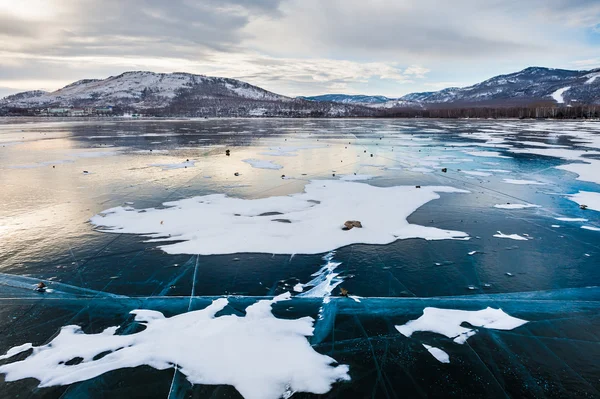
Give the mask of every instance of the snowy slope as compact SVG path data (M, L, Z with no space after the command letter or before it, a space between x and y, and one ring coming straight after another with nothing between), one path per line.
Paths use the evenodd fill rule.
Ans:
M423 105L417 102L390 98L383 96L355 95L335 94L328 94L324 95L307 97L300 97L309 101L324 102L332 102L346 104L351 104L374 108L393 108L406 107L421 108Z
M290 98L276 94L234 79L210 77L185 73L172 73L168 74L143 71L134 71L100 80L90 79L78 81L51 93L39 92L35 95L26 95L22 93L0 100L0 105L8 105L17 107L40 106L47 105L76 106L91 105L95 106L112 105L126 105L140 107L164 107L169 105L171 101L184 92L192 92L205 98L231 98L270 101L290 101Z
M327 94L323 95L306 97L301 97L301 98L312 101L325 102L333 102L351 104L359 104L363 105L372 104L382 104L392 99L384 96L356 95L336 94Z
M584 71L577 71L536 67L531 67L515 73L497 76L477 84L462 88L449 88L435 92L411 93L400 98L409 101L417 101L428 104L470 104L515 105L543 101L559 104L581 103L588 104L600 104L600 79L596 79L600 74L600 70Z

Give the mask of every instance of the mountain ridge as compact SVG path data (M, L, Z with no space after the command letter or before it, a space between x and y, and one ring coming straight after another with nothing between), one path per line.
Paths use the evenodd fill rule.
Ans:
M542 101L554 101L558 104L569 103L600 104L600 68L589 70L571 70L541 67L529 67L517 72L495 76L473 85L464 87L450 87L435 91L420 92L410 93L397 98L393 98L382 96L346 95L343 102L375 106L383 102L375 100L384 97L389 101L404 101L403 106L414 106L419 104L425 107L437 106L441 104L470 106L477 105L513 106L529 104ZM333 95L326 94L304 98L313 101L327 101L332 96L342 96L337 94ZM564 93L563 102L558 102L554 99L553 95L557 90L569 87Z
M600 68L580 71L539 67L529 67L517 72L495 76L473 85L464 87L451 87L436 91L410 93L397 98L382 96L331 94L291 98L236 79L193 74L184 72L158 73L147 71L129 71L103 79L81 79L52 92L36 90L14 94L0 99L0 108L33 109L45 107L99 107L112 106L135 112L146 112L150 114L192 116L309 116L317 117L358 116L379 116L396 109L411 109L418 110L450 107L509 107L542 104L549 106L570 106L588 104L595 105L600 104Z

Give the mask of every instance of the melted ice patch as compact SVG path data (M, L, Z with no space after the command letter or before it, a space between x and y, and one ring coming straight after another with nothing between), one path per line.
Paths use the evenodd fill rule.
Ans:
M6 381L34 378L40 381L40 387L66 385L96 377L110 371L145 365L161 370L177 367L192 384L232 385L246 398L278 399L288 392L327 393L334 382L350 380L347 365L334 365L335 360L313 350L306 338L313 334L313 319L308 317L292 320L276 318L271 312L272 303L288 299L291 294L287 293L270 300L262 300L248 307L244 318L234 315L214 317L229 304L226 298L217 299L206 308L166 318L161 312L150 310L134 310L135 320L145 325L144 331L127 335L115 335L118 327L111 327L98 334L84 334L79 326L72 325L63 327L58 335L48 344L33 348L33 353L25 359L0 366L0 372L6 375ZM9 350L6 359L31 348L30 343ZM78 357L84 359L78 364L68 366L64 363ZM105 352L109 353L95 361L96 356Z
M149 236L154 242L179 241L161 246L164 251L171 254L225 254L242 252L288 254L311 254L322 253L354 243L377 244L388 244L399 239L420 238L431 240L469 238L467 233L417 225L408 223L406 218L421 206L430 201L439 198L439 193L467 193L468 191L442 186L425 186L419 189L413 186L377 187L362 183L331 180L314 180L305 185L305 192L292 195L249 200L229 197L223 194L208 195L164 203L165 209L152 208L141 210L121 207L111 208L91 218L91 223L102 228L103 232L138 234ZM341 230L346 220L360 220L364 228L355 228L348 231Z
M536 208L540 207L539 205L531 204L498 204L494 205L495 208L504 209L510 209L508 210L517 209Z
M500 231L497 231L497 234L494 234L493 237L502 238L504 238L516 240L528 240L528 238L521 236L517 234L505 234Z
M464 344L468 338L476 334L477 330L473 328L464 327L461 325L465 322L475 327L481 327L490 329L511 330L527 323L527 321L513 317L507 314L500 309L494 309L489 307L478 311L468 311L452 309L444 309L428 307L423 310L423 315L416 320L412 320L403 325L397 325L396 328L400 333L407 337L411 337L413 333L421 331L431 332L443 335L451 339L458 344Z
M250 159L246 159L242 160L244 162L250 164L253 168L278 170L283 168L283 166L267 160L253 159L254 158Z

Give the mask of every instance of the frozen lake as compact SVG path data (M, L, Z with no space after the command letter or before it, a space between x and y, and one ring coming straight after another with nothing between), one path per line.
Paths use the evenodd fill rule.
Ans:
M0 397L174 397L248 397L332 397L600 397L600 243L600 123L592 122L433 120L358 120L220 119L184 121L44 121L32 119L0 122L0 316ZM359 220L364 227L342 230L346 220ZM41 280L49 287L44 294L33 290ZM39 348L12 349L27 343ZM112 326L121 328L93 336Z

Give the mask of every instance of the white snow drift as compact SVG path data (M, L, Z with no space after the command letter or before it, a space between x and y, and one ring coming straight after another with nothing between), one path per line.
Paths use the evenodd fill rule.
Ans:
M419 189L412 186L376 187L363 183L326 180L314 180L305 185L305 192L292 195L249 200L229 197L223 194L216 194L163 203L166 208L137 210L130 207L118 207L109 209L91 218L90 222L105 232L139 234L151 237L153 242L178 241L161 246L165 252L172 254L223 254L244 252L288 254L313 254L327 252L337 248L356 243L375 244L387 244L399 239L416 238L435 240L469 237L466 233L423 226L408 223L406 218L421 206L439 197L438 193L468 193L468 191L442 186L425 186ZM343 223L348 220L359 220L364 227L343 231Z
M579 191L578 193L567 196L570 200L575 202L580 205L587 205L588 209L594 210L596 211L600 211L600 193L596 192L583 191Z
M500 231L497 231L497 234L494 234L493 237L500 238L504 238L516 240L528 240L528 238L521 236L517 234L505 234Z
M513 179L506 178L502 180L506 183L518 185L544 185L545 183L540 182L532 180L529 180Z
M498 204L494 205L495 208L512 210L517 209L536 208L540 207L539 205L531 204Z
M527 321L513 317L507 314L500 309L494 309L489 307L478 311L470 311L451 309L445 309L430 307L423 309L423 315L402 325L395 326L398 331L406 337L410 337L416 332L431 332L443 335L451 339L458 344L463 344L472 336L478 331L474 328L464 327L461 325L466 322L475 327L481 327L490 329L511 330L527 323ZM437 359L441 362L448 363L449 359L447 354L441 350L427 345L423 346Z
M115 335L118 327L111 327L98 334L86 334L76 325L65 326L49 344L33 348L33 352L25 359L0 366L0 372L6 375L6 382L35 377L42 387L65 385L93 378L113 370L146 365L162 370L177 366L192 384L225 384L234 386L246 399L276 399L295 392L327 393L336 381L350 380L347 365L334 365L335 360L313 350L306 337L313 334L313 318L307 317L293 320L276 318L271 312L273 302L289 299L291 294L287 293L270 300L261 300L247 308L245 317L234 315L214 317L229 304L226 298L220 298L204 309L181 314L167 318L160 312L152 310L134 310L135 320L146 325L143 331L127 335ZM4 359L30 349L31 343L10 349ZM64 364L77 356L83 359L79 364L69 365ZM109 353L97 360L93 358L105 352Z

